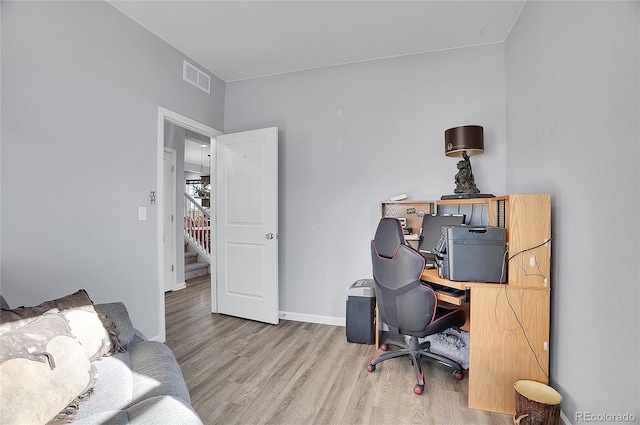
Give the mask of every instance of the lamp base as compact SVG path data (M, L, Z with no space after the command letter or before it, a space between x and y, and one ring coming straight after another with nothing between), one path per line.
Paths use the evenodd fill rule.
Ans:
M441 200L462 199L485 198L492 198L496 196L492 194L474 193L459 193L457 194L449 195L445 195L441 196Z

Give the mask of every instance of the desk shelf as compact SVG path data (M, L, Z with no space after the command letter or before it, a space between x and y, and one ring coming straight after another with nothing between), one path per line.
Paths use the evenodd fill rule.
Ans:
M417 248L420 233L422 225L422 214L432 214L435 210L435 202L431 201L415 201L405 200L403 201L385 201L381 202L381 217L406 218L406 227L413 229L411 234L405 237L412 247Z
M442 292L436 291L436 295L438 300L447 304L458 306L463 306L466 302L466 295L453 295Z

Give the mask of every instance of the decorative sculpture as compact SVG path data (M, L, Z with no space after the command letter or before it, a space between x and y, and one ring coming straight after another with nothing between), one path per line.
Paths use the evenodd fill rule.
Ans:
M457 164L458 171L455 177L456 188L454 190L454 194L463 193L468 194L472 193L475 194L480 193L479 189L476 186L474 177L469 157L465 151L462 152L463 160L459 161Z

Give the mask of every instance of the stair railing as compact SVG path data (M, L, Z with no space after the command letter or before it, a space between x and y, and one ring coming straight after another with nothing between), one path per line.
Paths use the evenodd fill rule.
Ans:
M185 193L184 206L184 239L192 246L211 264L211 243L212 239L211 234L211 220L210 213L201 206L199 202L187 193Z

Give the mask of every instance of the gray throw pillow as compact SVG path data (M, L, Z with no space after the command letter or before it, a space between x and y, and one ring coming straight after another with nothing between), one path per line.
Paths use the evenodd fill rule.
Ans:
M121 302L111 303L95 304L94 307L103 317L101 317L106 328L112 327L116 334L109 332L113 344L113 338L117 339L116 343L122 344L122 347L116 347L116 351L120 351L130 345L134 338L135 332L128 312L125 305Z

